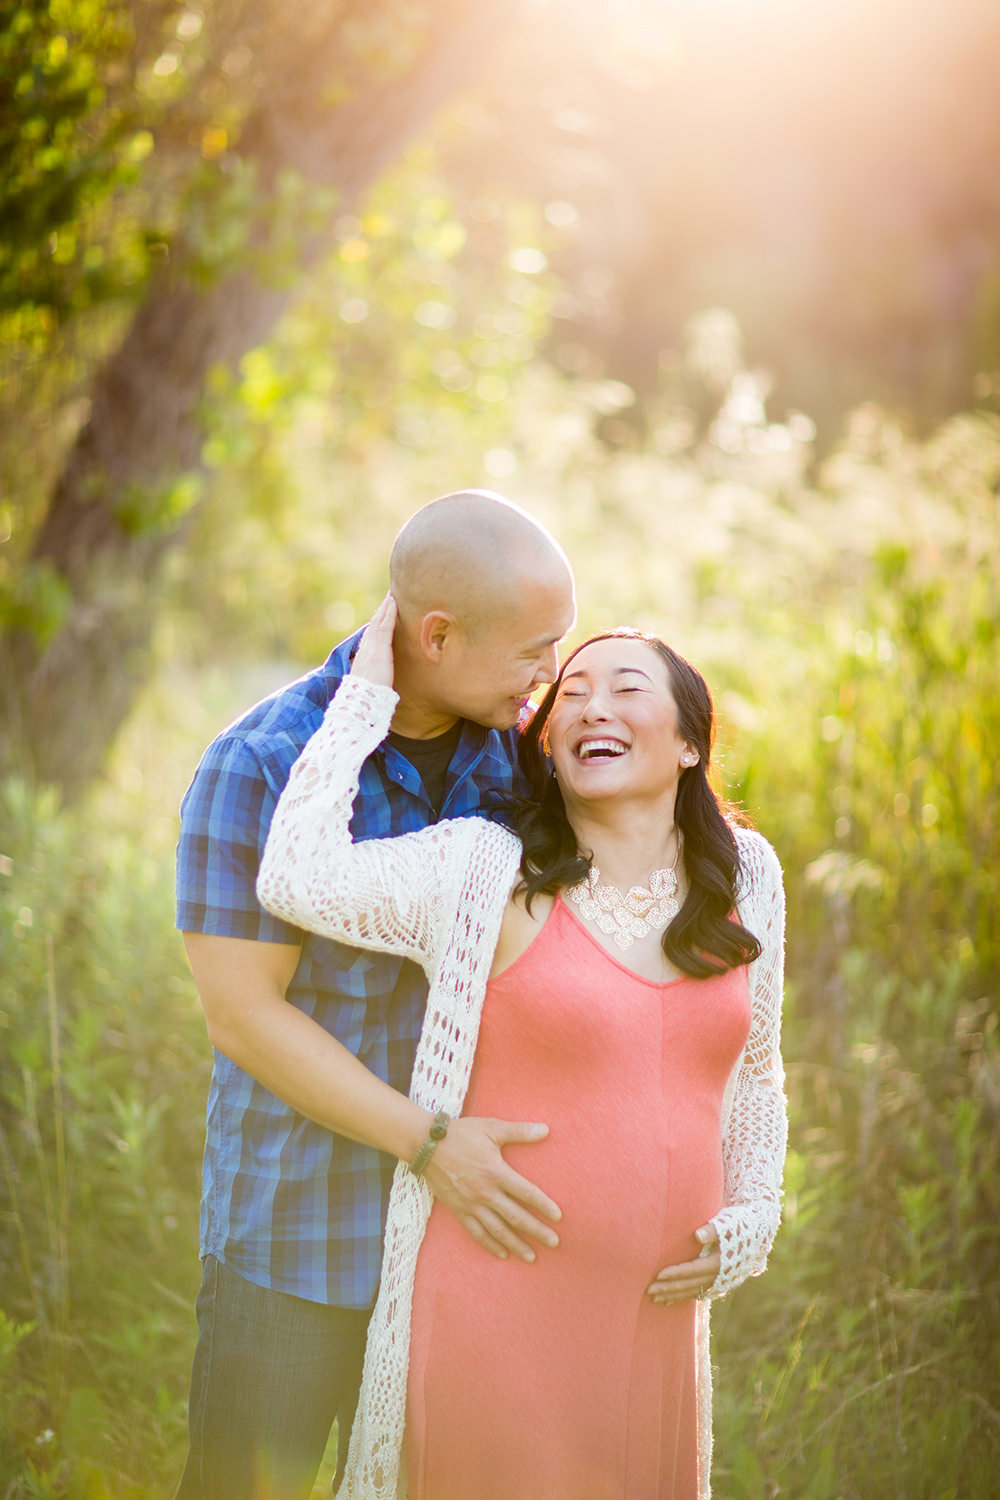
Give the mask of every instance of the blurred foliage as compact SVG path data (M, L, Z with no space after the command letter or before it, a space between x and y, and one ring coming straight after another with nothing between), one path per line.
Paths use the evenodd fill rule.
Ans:
M25 562L65 456L89 413L87 389L159 266L172 264L180 235L190 275L207 280L243 260L275 284L302 283L301 341L327 353L322 399L349 402L360 360L418 431L424 402L464 376L449 356L448 322L394 320L384 339L376 276L394 252L429 273L412 306L433 320L472 303L497 274L498 228L515 229L509 244L556 271L544 330L532 314L527 337L567 375L624 378L634 393L630 411L608 415L600 434L611 446L649 437L665 382L674 384L701 436L717 410L713 371L690 361L685 331L716 302L734 309L747 336L749 365L767 364L776 409L809 411L828 447L846 406L872 395L931 426L948 410L1000 404L1000 223L992 171L1000 141L993 80L1000 61L1000 16L992 0L843 3L822 13L781 0L766 7L628 4L617 11L571 0L530 7L521 25L499 43L473 93L445 106L411 163L378 190L392 227L340 241L339 280L299 276L299 253L312 228L332 214L334 193L287 172L264 188L240 137L276 56L309 48L331 19L323 6L290 30L266 2L163 0L22 0L0 19L0 432L0 594L9 624L58 629L57 578L25 575ZM340 69L330 75L330 102L351 96L357 64L389 76L419 33L419 7L383 0L349 17ZM188 472L120 499L126 528L167 533L189 509L212 500L228 434L206 431L207 485ZM466 237L450 288L437 285L413 206L424 193ZM216 386L204 393L206 420L222 411ZM422 346L437 341L439 361L429 374ZM530 201L529 230L510 223Z
M156 0L106 7L25 6L0 23L12 110L7 144L12 165L0 253L10 316L0 320L0 424L13 439L0 448L0 623L5 649L3 758L7 767L40 766L64 786L72 777L42 698L48 689L71 711L74 684L94 672L75 737L77 763L90 736L97 766L119 717L105 672L92 647L98 637L126 663L140 663L166 552L185 542L187 524L202 507L213 511L205 529L227 530L226 485L234 507L274 509L274 486L282 480L273 450L306 402L339 408L329 437L351 430L357 445L391 401L404 413L423 404L427 382L451 404L470 385L474 402L495 406L508 390L504 371L534 353L534 315L512 309L491 348L479 337L471 377L464 353L474 318L488 322L495 277L507 254L506 228L533 213L513 206L457 277L451 265L469 238L427 147L358 214L335 214L339 195L371 180L362 152L349 161L352 127L376 162L401 151L428 87L402 76L432 21L448 63L433 74L442 90L466 74L439 37L448 4L416 6L393 0L328 9L276 33L273 14L249 0L223 0L204 8ZM244 326L266 332L293 293L296 310L270 348L253 348ZM290 99L307 61L316 73L304 102ZM169 367L160 405L142 394ZM353 124L339 143L335 126L341 102ZM530 279L538 267L512 268L511 276ZM313 143L297 155L285 149L290 141Z
M890 485L901 498L924 484L939 520L877 544L838 605L803 623L805 639L781 641L791 658L778 721L760 735L740 735L745 789L784 858L789 894L790 1012L786 1038L793 1128L785 1221L762 1292L718 1310L717 1490L729 1500L791 1493L820 1500L991 1494L1000 1448L1000 1391L996 1379L1000 1270L1000 935L997 928L998 794L988 746L995 741L1000 684L994 645L1000 623L997 564L1000 427L965 417L950 424L922 450L900 445L891 460L842 454L829 475L845 500L854 486Z
M178 1352L189 1340L195 1224L191 1217L202 1145L207 1063L185 966L171 929L170 822L137 834L131 818L114 828L107 817L85 824L57 814L52 796L32 797L21 784L7 783L2 794L3 859L0 877L0 1021L4 1038L0 1068L0 1144L4 1187L0 1262L7 1364L0 1403L0 1494L145 1495L174 1460L183 1425L185 1389L172 1378ZM11 1386L13 1345L19 1344L19 1381Z
M89 412L88 383L116 343L156 267L168 256L192 173L214 151L210 129L231 128L241 109L240 96L226 85L225 74L206 68L202 14L172 0L21 0L0 17L0 352L0 626L30 630L45 644L60 627L68 598L65 583L50 567L28 562L33 541L67 452ZM235 20L230 6L219 5L212 15L216 30L233 39Z
M350 628L359 602L380 585L391 538L402 519L428 496L463 483L463 473L495 486L498 480L478 468L480 455L501 448L508 425L507 398L547 333L549 292L544 275L514 269L510 261L538 235L537 217L527 205L496 216L485 232L445 194L431 154L419 148L370 197L363 214L337 218L337 249L315 269L271 342L247 354L235 375L218 368L212 375L203 408L210 503L201 507L187 546L170 561L170 602L163 625L175 649L246 653L248 641L265 654L306 659L326 652L329 636ZM411 456L438 464L434 478L409 464Z
M0 338L6 375L17 382L41 373L38 358L75 352L89 361L102 356L108 320L85 321L83 341L62 342L72 321L107 304L135 303L155 263L166 255L181 213L191 169L218 154L241 113L241 96L209 62L206 35L217 49L236 37L238 12L223 3L215 7L207 34L202 12L169 0L22 0L5 8L0 24L0 152L5 166L0 189Z
M0 86L4 102L0 142L5 168L0 197L0 311L7 317L3 337L37 345L54 323L100 299L130 275L124 259L110 268L101 245L86 243L102 202L113 189L135 180L139 163L152 147L152 137L130 134L128 111L115 108L108 96L107 78L127 67L132 36L127 7L92 3L53 5L33 2L7 8L0 38Z
M526 193L543 203L554 230L553 265L565 284L550 350L563 369L625 378L644 400L680 349L688 320L712 302L734 309L755 360L769 369L779 406L807 410L817 423L825 447L836 439L844 410L872 397L930 427L976 398L995 404L1000 393L1000 202L994 184L1000 137L995 81L1000 62L1000 11L993 0L837 0L837 4L803 5L797 0L671 0L609 7L582 0L548 0L465 109L449 168L469 196ZM512 125L509 104L515 88L519 107Z

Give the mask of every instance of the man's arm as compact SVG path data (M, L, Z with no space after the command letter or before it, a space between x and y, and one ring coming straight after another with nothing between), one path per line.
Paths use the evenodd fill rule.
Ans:
M409 1162L427 1137L432 1115L369 1071L347 1048L284 998L299 960L300 946L185 932L184 941L213 1046L298 1112L330 1130ZM470 1118L454 1120L425 1171L427 1183L481 1245L502 1258L511 1252L528 1261L535 1258L527 1236L547 1246L559 1243L547 1220L559 1220L559 1209L545 1194L506 1164L500 1148L508 1144L541 1140L547 1133L547 1126Z

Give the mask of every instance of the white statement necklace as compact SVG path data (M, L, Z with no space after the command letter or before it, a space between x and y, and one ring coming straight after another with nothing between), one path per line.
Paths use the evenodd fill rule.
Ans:
M665 928L680 909L676 868L680 847L679 843L671 867L652 871L648 887L632 886L624 893L615 885L601 880L599 868L592 866L585 878L577 884L566 889L565 896L578 906L582 915L593 922L623 950L628 949L636 939L645 936L648 932Z

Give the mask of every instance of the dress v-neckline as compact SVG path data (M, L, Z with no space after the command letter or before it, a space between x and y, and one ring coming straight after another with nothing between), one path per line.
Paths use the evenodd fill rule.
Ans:
M527 946L504 968L495 974L491 974L488 982L492 985L514 972L542 940L551 923L560 920L567 922L611 965L629 978L645 985L664 990L682 983L692 977L682 974L668 980L655 980L629 967L608 950L570 909L563 899L561 892L557 892L551 909L544 922Z
M591 932L582 919L575 914L564 900L561 891L557 893L550 918L558 908L576 930L580 931L593 947L607 959L613 966L632 978L655 988L664 989L681 983L692 976L681 974L669 980L655 980L635 970L618 958Z

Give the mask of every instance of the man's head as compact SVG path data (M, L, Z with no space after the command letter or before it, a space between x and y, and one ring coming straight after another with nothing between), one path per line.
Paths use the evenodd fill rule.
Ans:
M394 643L396 683L401 699L395 722L401 732L419 735L439 733L457 718L468 718L492 728L512 728L532 690L553 680L557 672L556 645L576 621L573 581L568 561L555 540L526 513L499 496L485 491L463 491L435 500L415 514L398 534L390 559L390 587L399 611Z

